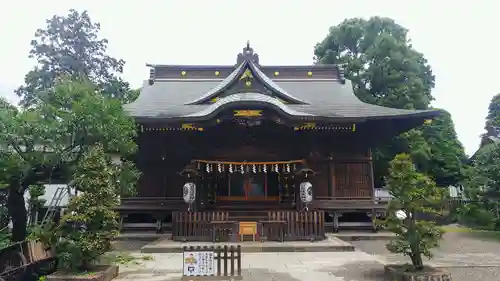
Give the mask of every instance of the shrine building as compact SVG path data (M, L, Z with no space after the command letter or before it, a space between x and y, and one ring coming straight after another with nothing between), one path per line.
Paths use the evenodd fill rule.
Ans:
M159 232L172 231L172 239L182 241L217 241L252 238L274 240L322 239L326 232L351 227L375 229L371 221L384 213L387 201L377 199L374 182L371 149L388 141L395 136L423 124L426 120L438 115L440 111L395 109L364 103L354 95L352 82L345 78L342 67L335 65L268 66L260 64L259 57L248 44L238 55L234 65L150 65L149 79L145 82L137 99L124 107L126 112L135 118L138 128L136 164L142 173L135 197L123 198L118 210L122 218L123 229L155 229Z

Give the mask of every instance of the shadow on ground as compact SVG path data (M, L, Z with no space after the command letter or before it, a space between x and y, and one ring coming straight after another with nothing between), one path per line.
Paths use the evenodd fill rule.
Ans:
M346 281L380 281L385 280L384 273L384 269L382 264L378 262L374 261L364 261L362 262L357 262L345 264L341 267L324 267L319 270L322 272L327 272L332 275L336 277L342 278Z
M181 280L180 276L181 272L177 270L172 270L143 268L144 269L138 269L122 272L121 272L119 276L118 281L125 280L142 280L146 281L149 279L157 281L177 281ZM242 270L243 281L302 281L306 279L298 279L287 273L279 272L271 272L267 269L255 268L250 269Z

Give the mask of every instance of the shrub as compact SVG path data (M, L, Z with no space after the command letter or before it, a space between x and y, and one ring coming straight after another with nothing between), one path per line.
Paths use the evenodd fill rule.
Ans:
M119 203L119 188L116 183L112 167L107 159L102 146L96 146L89 151L78 165L70 185L82 193L79 196L72 198L68 206L67 213L61 218L61 222L56 231L60 238L56 244L56 252L59 259L59 264L62 269L71 270L86 270L106 252L112 249L111 241L118 233L118 214L113 210Z
M387 249L394 253L399 253L410 257L411 261L411 270L417 271L423 269L423 265L422 256L432 258L431 248L438 246L438 243L442 236L443 232L434 222L417 220L416 214L438 214L443 196L443 189L438 188L432 180L426 176L416 171L416 170L408 154L398 154L390 163L389 174L386 180L388 189L393 198L389 204L387 219L382 223L386 225L386 229L396 234L396 238L387 245ZM402 217L398 217L396 213L402 214Z

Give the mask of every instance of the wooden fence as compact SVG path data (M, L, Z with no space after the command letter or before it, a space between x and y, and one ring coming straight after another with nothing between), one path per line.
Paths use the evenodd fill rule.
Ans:
M324 211L311 211L307 212L291 211L272 211L268 213L268 223L263 224L263 234L265 235L271 231L265 227L273 228L274 232L281 232L276 228L280 225L282 225L282 236L280 240L292 241L303 240L321 240L325 238L325 215ZM268 237L268 240L274 240L278 237L273 238Z
M236 242L239 238L239 221L229 221L229 213L222 211L209 211L205 212L174 212L172 226L172 239L175 241L209 241L214 242L229 241ZM257 222L260 229L261 238L265 237L268 240L287 241L308 240L320 240L325 238L325 215L324 211L311 211L307 212L291 211L268 211L267 220Z
M230 240L230 235L236 233L229 233L229 231L224 232L223 230L219 233L214 233L214 223L217 222L223 223L224 222L228 222L228 212L214 211L209 211L205 212L173 212L172 217L172 239L176 241L213 241L216 234L219 234L218 238L223 241L226 240Z
M241 263L241 246L225 245L216 247L212 246L188 246L183 247L184 254L183 263L183 275L181 280L204 280L242 280ZM186 275L185 273L190 271L185 268L190 261L185 259L192 259L193 264L203 263L205 264L199 264L204 267L201 271L199 267L197 273L193 265L193 273ZM201 261L199 256L195 255L199 253L207 253L201 258L205 258L210 255L213 257L213 264L211 260Z

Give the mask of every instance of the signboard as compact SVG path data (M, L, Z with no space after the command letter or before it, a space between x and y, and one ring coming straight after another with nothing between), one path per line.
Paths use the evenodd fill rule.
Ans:
M214 276L215 274L214 251L183 251L183 276Z

